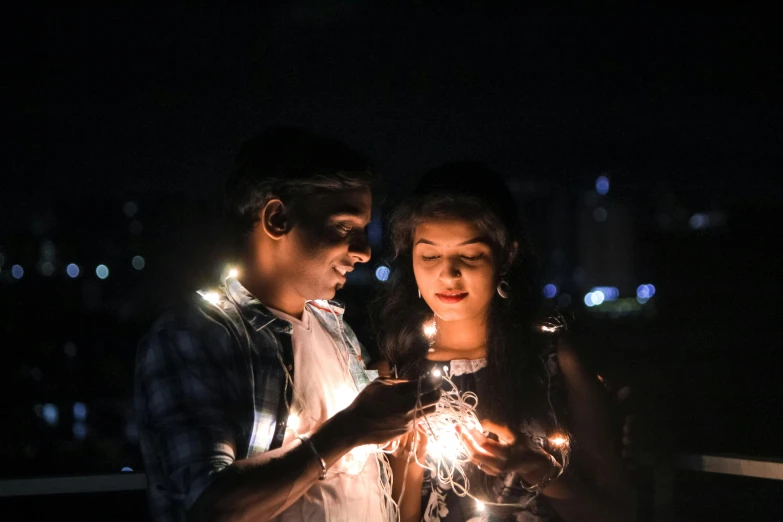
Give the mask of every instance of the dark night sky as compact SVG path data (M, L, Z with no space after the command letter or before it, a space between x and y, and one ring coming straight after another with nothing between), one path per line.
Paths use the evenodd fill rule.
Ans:
M776 361L781 337L779 257L780 230L769 225L783 213L783 125L780 19L767 15L669 11L556 12L484 8L477 2L450 8L377 7L375 2L332 2L312 0L269 9L139 8L6 11L2 21L2 158L0 174L0 252L7 252L6 263L22 263L29 275L16 282L4 267L0 304L6 318L0 346L15 346L1 381L28 386L0 396L0 401L48 401L73 395L81 400L127 395L134 347L155 310L178 288L189 291L214 245L208 244L219 192L241 142L271 124L299 125L342 140L368 155L385 175L392 200L409 191L417 174L444 161L470 157L484 162L511 177L546 185L542 198L525 194L539 221L534 224L547 249L576 244L575 217L598 174L609 171L613 188L606 200L634 206L637 276L659 285L657 320L617 324L582 313L582 334L635 385L666 421L652 427L700 450L780 456L778 408L783 395ZM7 451L25 474L119 464L95 452L93 461L43 443L32 468L18 444ZM656 226L661 211L717 212L727 216L727 227L704 231L684 229L677 231ZM45 239L55 242L62 261L80 263L85 270L78 280L36 275L39 247ZM77 341L84 378L72 378L61 348L65 339ZM144 233L131 232L121 203L138 200ZM60 222L44 233L35 224L49 206ZM101 262L112 263L112 276L100 284L91 271ZM38 437L31 408L13 410ZM149 263L142 273L131 268L130 257L142 253ZM111 423L120 410L112 402L106 433L122 438ZM27 376L40 365L47 377L39 384ZM63 374L60 391L48 395L47 387ZM361 304L371 290L369 284L352 297ZM657 207L669 196L683 207ZM563 227L545 228L558 214ZM53 322L39 332L41 316Z
M279 9L254 10L160 9L46 10L7 17L4 94L6 130L2 206L33 200L179 192L193 198L209 198L220 185L240 142L268 124L298 124L342 139L369 155L401 191L408 187L410 176L447 159L469 156L489 163L506 174L549 181L624 164L656 166L654 177L642 169L629 171L615 183L646 184L662 178L686 185L755 192L776 186L772 176L781 163L781 67L774 50L779 42L762 18L675 12L574 14L465 7L461 9L349 7L307 2Z

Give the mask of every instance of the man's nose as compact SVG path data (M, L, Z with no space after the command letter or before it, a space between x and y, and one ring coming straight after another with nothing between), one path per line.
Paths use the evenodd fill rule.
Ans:
M353 235L349 245L349 255L358 263L365 263L369 261L371 257L371 250L366 232L362 231Z

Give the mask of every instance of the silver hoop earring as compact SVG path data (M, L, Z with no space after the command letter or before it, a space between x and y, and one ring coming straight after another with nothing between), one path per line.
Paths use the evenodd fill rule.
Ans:
M421 293L419 288L417 288L418 298L421 298Z
M504 299L508 299L510 288L508 282L503 279L501 279L497 287L497 292L500 297Z

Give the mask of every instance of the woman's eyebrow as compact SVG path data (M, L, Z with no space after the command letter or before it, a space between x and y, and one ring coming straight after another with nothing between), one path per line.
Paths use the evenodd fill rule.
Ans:
M460 243L455 246L461 246L478 243L484 243L488 244L488 243L485 237L479 236ZM414 245L415 246L419 244L425 244L434 246L438 245L434 242L424 238L420 238Z

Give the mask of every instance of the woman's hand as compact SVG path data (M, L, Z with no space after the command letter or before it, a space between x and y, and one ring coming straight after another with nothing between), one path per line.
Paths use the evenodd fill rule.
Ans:
M524 436L516 434L507 427L488 421L482 421L482 426L484 430L496 435L500 440L496 441L475 430L469 430L459 429L462 439L470 455L470 460L481 470L489 475L496 476L505 474L509 472L516 472L529 484L537 484L552 473L556 473L560 466L554 458L542 448Z
M415 450L415 458L418 462L423 463L427 452L427 438L426 433L422 426L418 425L415 429L396 439L398 445L391 455L396 458L407 460L413 449L414 441L416 445ZM410 459L413 460L413 454Z

